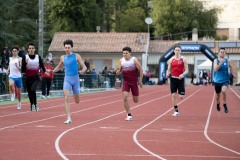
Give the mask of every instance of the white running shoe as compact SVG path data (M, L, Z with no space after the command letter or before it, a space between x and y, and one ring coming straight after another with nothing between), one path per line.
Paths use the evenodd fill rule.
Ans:
M17 109L21 109L21 102L18 102Z
M47 98L52 98L49 96L51 95L47 96Z
M132 116L128 116L124 119L127 121L129 121L133 120L133 117Z
M176 111L171 115L174 116L179 116L179 112L176 112Z
M15 100L15 94L11 94L11 99L10 97L11 101L13 101Z
M71 119L67 119L64 123L65 124L71 124L72 122L72 120Z
M42 97L40 98L45 99L45 96L43 95L40 96Z

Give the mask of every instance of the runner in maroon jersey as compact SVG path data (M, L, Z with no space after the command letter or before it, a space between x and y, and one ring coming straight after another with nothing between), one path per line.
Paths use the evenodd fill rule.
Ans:
M141 66L139 62L136 57L132 57L131 54L131 48L129 47L124 47L122 51L123 53L123 58L120 59L119 69L117 70L116 74L119 75L122 70L123 74L123 83L122 90L124 97L124 106L128 115L127 116L125 120L129 121L133 119L130 111L130 107L128 102L128 98L130 90L131 90L133 98L133 100L136 104L139 100L139 96L138 81L141 88L143 87L142 79L143 75L143 71ZM139 80L138 77L138 71L140 74Z

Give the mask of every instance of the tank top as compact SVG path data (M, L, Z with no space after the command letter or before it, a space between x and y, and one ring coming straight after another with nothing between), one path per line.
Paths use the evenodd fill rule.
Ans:
M69 55L64 55L64 61L63 61L65 69L65 75L69 76L73 76L78 75L78 65L76 55L77 54L73 53Z
M136 66L135 65L134 61L135 57L131 57L129 60L125 60L125 58L123 58L121 59L121 63L123 75L123 79L128 82L137 82L138 80L138 70Z
M10 72L9 77L16 78L21 78L22 77L21 72L16 66L16 63L20 68L20 63L19 58L21 57L13 58L15 57L10 57L9 60L10 60L9 63Z
M171 74L172 77L179 77L179 75L181 75L184 71L184 62L182 57L178 60L174 58L172 60L171 64L170 64L172 69Z
M30 77L38 75L39 71L39 55L35 54L35 58L33 59L30 58L29 55L26 55L26 59L28 59L28 62L26 66L26 76L30 76Z
M229 81L229 77L228 66L228 62L227 58L223 64L222 64L217 72L214 72L214 82L217 83L224 83ZM221 63L220 62L220 61L217 57L217 64Z

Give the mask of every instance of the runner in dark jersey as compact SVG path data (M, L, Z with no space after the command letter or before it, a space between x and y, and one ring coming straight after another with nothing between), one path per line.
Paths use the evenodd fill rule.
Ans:
M37 101L36 92L37 86L40 80L39 74L39 70L42 69L45 73L46 71L41 56L37 54L35 54L35 46L33 43L29 43L28 46L28 54L22 58L22 72L25 72L26 76L26 84L28 95L30 102L30 111L31 109L31 112L34 107L36 111L39 111L39 106L37 105Z

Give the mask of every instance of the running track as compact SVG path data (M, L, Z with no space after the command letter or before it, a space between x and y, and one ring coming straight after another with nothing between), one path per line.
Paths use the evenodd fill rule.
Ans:
M40 112L29 112L29 103L23 103L21 111L16 109L16 104L8 105L0 105L0 160L59 160L63 159L78 160L153 160L161 159L176 160L233 160L240 160L240 88L233 87L228 89L228 99L229 113L219 112L216 111L216 106L214 90L212 86L187 86L185 99L179 102L180 117L174 117L170 116L173 112L170 93L167 85L161 86L144 86L140 91L140 103L134 104L131 99L130 103L134 120L129 122L124 120L126 115L123 105L121 90L110 91L81 95L80 98L81 102L76 105L71 97L72 125L67 125L63 124L66 118L63 98L47 99L38 102L40 108Z

